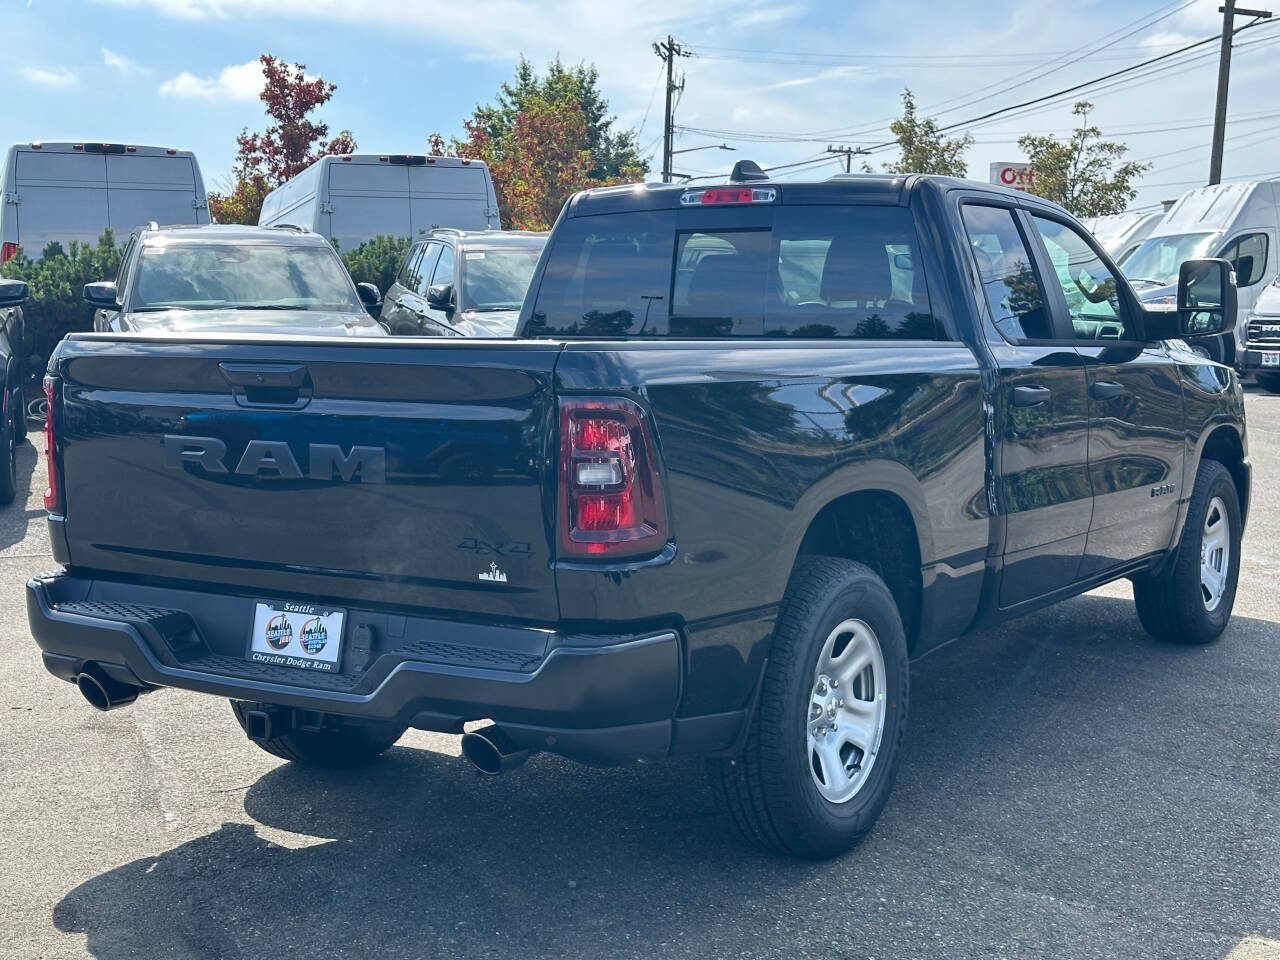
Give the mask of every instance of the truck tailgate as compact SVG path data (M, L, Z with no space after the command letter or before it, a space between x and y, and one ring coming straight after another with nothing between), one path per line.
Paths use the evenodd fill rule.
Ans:
M72 566L135 577L196 581L265 597L344 600L549 622L558 616L550 553L548 445L554 434L555 403L550 380L560 345L528 342L378 341L355 345L262 339L212 340L119 339L85 335L69 338L59 350L59 436L67 544Z

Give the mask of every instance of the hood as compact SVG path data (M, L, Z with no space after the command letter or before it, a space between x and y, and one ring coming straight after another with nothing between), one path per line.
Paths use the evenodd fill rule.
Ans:
M506 338L513 337L519 320L519 310L496 310L483 312L471 311L463 311L453 326L463 336L481 338Z
M184 310L176 309L159 312L128 314L126 320L128 327L139 332L212 333L265 333L282 335L375 337L388 335L378 322L366 313L301 310L238 310L230 309Z
M1172 305L1176 304L1177 290L1177 284L1153 285L1149 282L1131 281L1130 282L1139 298L1144 304L1149 306L1153 305L1158 306L1167 304Z
M1276 281L1266 287L1260 295L1251 312L1255 315L1271 317L1280 316L1280 281Z

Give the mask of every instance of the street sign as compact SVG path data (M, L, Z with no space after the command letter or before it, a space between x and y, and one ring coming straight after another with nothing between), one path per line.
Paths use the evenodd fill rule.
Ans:
M1006 163L994 162L990 164L990 182L1020 191L1028 191L1034 179L1034 173L1029 163L1015 162Z

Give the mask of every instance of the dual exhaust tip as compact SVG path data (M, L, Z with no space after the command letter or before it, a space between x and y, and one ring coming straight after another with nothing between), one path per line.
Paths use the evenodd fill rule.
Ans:
M497 776L521 766L530 756L530 751L516 743L506 731L494 724L463 734L461 743L462 755L485 775ZM108 711L133 704L143 689L117 680L107 674L98 663L89 662L76 677L76 686L87 702L99 711Z

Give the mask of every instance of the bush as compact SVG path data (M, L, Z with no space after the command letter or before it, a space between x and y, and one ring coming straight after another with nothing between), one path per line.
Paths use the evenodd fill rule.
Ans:
M409 237L378 236L373 240L364 243L342 255L342 259L355 283L365 282L372 283L384 295L394 283L396 274L411 242Z
M85 283L114 279L119 268L122 250L116 245L111 229L106 229L95 246L72 241L65 250L60 242L50 242L39 260L31 260L22 249L0 269L0 276L28 282L31 298L23 308L27 376L37 380L41 378L50 355L58 343L68 332L91 330L94 310L81 299ZM28 400L34 395L27 389Z

